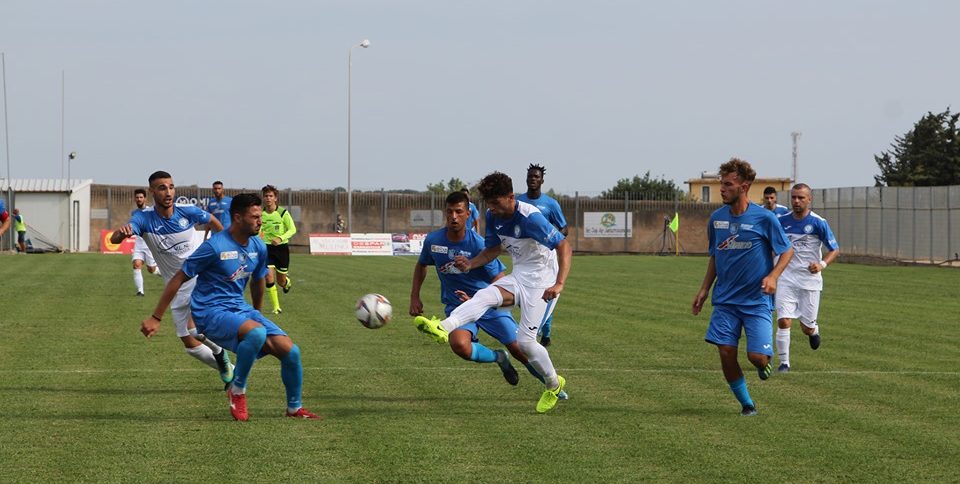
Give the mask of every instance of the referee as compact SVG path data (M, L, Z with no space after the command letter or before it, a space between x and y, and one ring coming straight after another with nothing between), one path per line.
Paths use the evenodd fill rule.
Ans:
M267 246L269 272L266 278L267 293L273 306L272 314L278 314L282 313L276 286L279 284L284 293L288 293L292 287L292 279L288 276L289 258L289 241L297 232L296 226L289 212L284 208L278 205L278 189L271 185L267 185L262 188L263 208L260 236Z

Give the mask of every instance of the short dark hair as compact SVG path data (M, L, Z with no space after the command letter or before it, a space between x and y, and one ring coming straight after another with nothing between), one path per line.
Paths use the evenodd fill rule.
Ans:
M465 206L469 207L469 199L464 191L454 191L449 194L446 198L446 205L452 205L460 203L464 203Z
M262 206L262 199L256 193L242 193L233 197L230 207L230 212L231 220L235 214L243 214L252 206Z
M141 194L145 196L147 195L146 190L142 188L138 188L134 190L134 195Z
M223 182L219 180L217 180L212 183L212 186L221 185L222 187L223 183Z
M747 161L737 158L731 158L730 160L719 167L719 173L721 177L731 173L736 173L740 181L750 183L752 184L756 177L756 172Z
M152 182L157 179L164 178L171 178L172 180L172 174L171 176L168 172L162 171L156 171L150 175L148 179L148 183L152 185Z
M540 171L541 175L545 175L545 167L541 165L531 163L528 168L527 171L537 170Z
M278 190L275 186L268 184L261 189L261 193L264 195L269 192L273 192L275 196L279 197L279 192Z
M513 194L513 183L511 178L507 175L501 172L493 172L483 178L477 188L484 200L489 200Z
M772 186L768 186L763 190L763 195L776 194L777 194L777 189Z
M804 183L796 183L792 188L792 190L805 189L811 192L812 192L812 190L810 186Z

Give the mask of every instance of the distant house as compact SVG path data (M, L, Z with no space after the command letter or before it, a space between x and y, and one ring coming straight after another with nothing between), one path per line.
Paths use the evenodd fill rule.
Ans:
M689 179L685 182L689 188L688 194L691 200L712 203L721 203L720 190L720 178L718 172L712 172L704 171L699 178L695 178ZM763 197L763 192L766 186L772 186L779 192L789 190L793 183L792 178L762 178L758 177L754 181L748 194L751 201L762 205ZM782 199L779 203L783 204Z

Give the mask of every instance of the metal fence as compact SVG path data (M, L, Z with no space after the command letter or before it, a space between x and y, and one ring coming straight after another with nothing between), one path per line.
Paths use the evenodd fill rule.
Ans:
M818 189L813 191L813 210L828 220L841 246L842 254L923 263L939 263L957 259L960 252L960 186L945 187L863 187ZM569 224L569 238L576 251L602 253L672 253L701 254L707 252L705 226L710 215L720 204L658 199L648 194L629 193L615 199L601 197L599 193L579 193L557 197ZM353 232L426 232L443 226L444 196L439 193L355 192L353 198ZM347 197L345 192L281 189L280 202L289 209L298 225L298 233L291 244L306 251L309 233L332 232L338 213L347 218ZM91 204L95 214L91 224L91 238L99 237L99 229L114 228L126 222L133 207L133 186L93 185L91 192ZM630 234L619 237L590 237L585 229L585 214L604 213L623 221L630 220ZM179 201L204 205L213 192L209 187L178 187ZM666 221L676 213L680 215L680 231L677 236L666 230ZM782 192L779 199L789 206L789 192ZM231 195L249 190L226 190ZM475 200L482 213L483 201ZM96 240L91 240L91 249L96 250Z
M939 187L867 187L813 189L812 209L829 221L841 247L841 254L881 258L901 261L937 264L960 259L960 186L943 186ZM780 194L780 200L789 203L789 191Z

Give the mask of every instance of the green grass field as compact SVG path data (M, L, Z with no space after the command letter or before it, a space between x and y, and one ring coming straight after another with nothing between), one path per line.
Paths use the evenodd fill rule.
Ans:
M542 386L521 369L520 386L509 387L495 366L467 363L415 331L406 315L413 258L294 257L291 265L296 287L281 299L285 312L275 319L303 349L305 406L326 416L320 423L282 418L284 399L277 360L267 357L254 367L248 394L251 422L233 422L216 374L185 354L167 315L160 335L148 341L138 331L140 320L150 314L161 289L161 279L147 275L147 298L135 298L128 257L92 255L0 256L2 305L0 322L0 481L457 481L769 481L960 481L960 273L956 269L833 265L826 271L821 316L823 347L813 353L797 326L793 332L792 372L763 382L747 370L748 385L762 415L745 419L721 376L715 348L702 341L709 315L691 316L689 306L702 278L706 260L698 257L578 256L555 314L553 361L567 380L571 399L544 416L533 411ZM366 292L381 292L394 302L394 321L381 330L366 330L353 319L353 301ZM431 274L423 293L428 312L441 312L435 275Z

